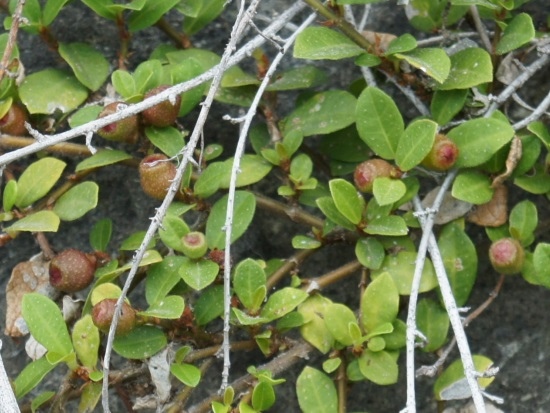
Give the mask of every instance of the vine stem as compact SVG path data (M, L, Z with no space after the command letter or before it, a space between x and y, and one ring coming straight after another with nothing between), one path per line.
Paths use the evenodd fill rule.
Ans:
M160 225L177 191L187 165L192 156L199 140L211 106L225 70L246 57L256 48L265 42L267 38L278 32L292 17L305 7L302 3L297 3L283 13L265 30L241 48L231 57L232 50L236 43L232 38L222 57L220 64L202 75L192 80L175 86L139 104L130 106L122 111L99 120L101 124L96 121L72 130L72 137L80 135L87 130L93 130L123 118L122 114L129 116L180 93L213 78L207 97L203 103L193 131L188 143L182 152L183 158L178 168L174 179L165 198L154 216L141 245L134 255L131 268L121 294L117 302L108 336L103 367L104 375L102 390L102 404L105 413L110 413L108 398L108 377L110 360L116 327L120 316L122 305L139 265L145 254L147 246L154 236ZM56 143L70 139L67 133L58 135L55 139L49 138L48 143ZM38 142L29 153L35 153L40 145L47 147L43 142ZM0 160L0 166L6 157L2 156ZM29 147L20 149L29 151ZM116 114L120 117L115 119Z
M273 60L261 83L250 107L245 116L237 121L242 122L237 145L234 155L234 159L232 167L228 196L226 217L224 227L226 232L225 243L226 246L224 260L224 324L223 347L224 365L222 375L222 381L221 390L223 391L228 385L230 362L230 341L229 337L230 327L230 310L231 302L230 289L231 257L230 248L232 232L232 225L234 213L234 206L237 177L240 171L240 161L244 153L246 140L250 126L256 114L262 96L278 66L285 54L300 33L315 20L316 16L313 12L292 34L285 43Z

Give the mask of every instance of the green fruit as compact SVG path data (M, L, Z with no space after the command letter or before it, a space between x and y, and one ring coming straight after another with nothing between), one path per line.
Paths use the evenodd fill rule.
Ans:
M501 274L512 274L519 273L522 269L525 257L525 252L518 240L511 238L502 238L492 243L489 250L489 258L494 269Z
M163 154L153 154L145 157L140 163L139 167L140 183L142 188L145 193L153 198L160 200L163 200L166 195L171 184L176 174L177 170L176 166Z
M442 134L437 134L434 144L428 154L424 159L421 164L425 167L432 170L443 172L452 168L459 156L459 150L455 143L444 135Z
M145 124L160 127L165 127L174 124L177 118L181 104L181 96L177 95L173 102L166 100L154 106L144 110L142 113L142 118ZM171 87L167 85L162 85L150 90L145 94L144 99L151 97Z
M58 290L68 293L82 290L91 284L93 280L96 267L96 261L94 256L88 255L81 251L74 249L67 249L55 256L50 262L49 271L50 284Z
M28 121L28 117L26 112L20 105L16 104L12 104L8 111L0 120L0 132L10 135L19 136L28 134L28 133L24 123Z
M386 161L381 159L370 159L363 162L357 166L354 172L354 179L355 185L360 192L372 192L374 180L379 177L399 178L402 174L397 168Z
M194 259L198 259L203 257L207 251L208 247L205 235L201 232L195 231L187 234L181 239L182 243L182 252L189 258Z
M96 304L92 309L92 320L98 329L105 333L108 333L111 325L116 305L117 299L112 298L110 299L105 299ZM115 334L118 336L124 335L130 332L136 326L136 312L127 302L123 302L121 313Z
M135 144L138 137L138 119L137 115L133 115L119 121L109 124L98 130L98 134L105 139L113 141L130 143L131 144ZM101 113L99 114L98 118L102 118L115 113L126 108L127 104L123 102L114 102L105 106Z

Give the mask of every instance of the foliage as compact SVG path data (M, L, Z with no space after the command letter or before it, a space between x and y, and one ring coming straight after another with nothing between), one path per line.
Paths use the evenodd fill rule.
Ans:
M526 252L520 274L527 282L550 288L550 244L541 238L548 223L539 222L539 204L550 199L549 153L550 131L532 110L525 121L500 110L509 97L504 87L519 89L524 85L512 71L511 59L527 59L542 42L531 17L519 7L527 1L489 0L411 0L405 7L414 34L359 33L352 24L343 22L344 10L358 11L373 0L334 0L328 8L316 0L305 1L326 20L298 33L293 50L293 68L275 74L260 97L258 121L249 132L250 147L244 155L226 153L231 144L225 137L189 151L190 132L184 128L194 120L211 78L182 93L170 88L206 74L223 59L212 51L193 47L193 42L224 10L225 1L134 0L129 2L85 0L86 12L117 27L121 44L115 69L99 44L57 42L50 29L61 11L71 12L71 2L26 0L20 29L43 39L67 65L24 74L17 46L8 57L0 85L0 128L12 105L22 105L29 117L29 137L0 136L0 167L3 171L0 243L7 249L14 237L36 235L48 262L52 257L48 242L69 221L79 220L89 228L89 245L97 265L94 281L72 318L66 317L59 296L46 287L47 279L24 294L18 290L6 299L18 303L7 312L23 318L34 340L43 348L14 380L15 394L22 403L31 391L33 407L65 399L67 389L39 394L33 391L51 371L65 364L79 383L80 411L92 411L99 402L107 337L92 318L93 308L106 299L124 299L136 317L135 327L114 339L113 350L129 364L118 371L122 381L134 382L130 370L136 361L150 371L158 408L183 409L191 390L204 384L203 374L221 347L222 336L216 332L224 312L224 299L230 299L229 321L234 350L256 348L269 358L304 364L294 386L302 412L345 412L346 386L363 380L382 386L396 385L407 343L404 305L421 293L416 310L416 327L423 335L409 343L434 354L449 345L452 321L439 274L449 280L455 305L466 306L478 275L478 261L488 261L487 252L473 244L481 232L487 245L501 238L513 238ZM148 243L140 222L122 242L113 236L118 230L108 215L92 223L89 213L107 200L106 188L93 180L96 171L128 167L138 182L137 164L150 154L165 154L155 162L181 174L154 180L155 191L174 196L156 234ZM7 163L6 156L31 143L96 120L112 92L131 109L144 102L152 88L177 108L180 121L160 126L140 126L138 144L123 138L108 142L95 135L99 127L86 130L86 145L49 148L51 153L20 163ZM284 408L276 393L285 369L260 360L248 370L247 380L233 382L222 397L208 401L213 412L258 412ZM215 99L230 112L251 106L272 61L266 49L248 50L257 71L234 66L225 71ZM293 255L258 258L251 249L226 256L251 231L261 231L258 210L267 211L275 224L291 228ZM443 259L424 259L420 246L424 221L416 203L445 177L453 182L437 218L436 245ZM433 383L436 401L471 397L465 359L452 362ZM148 59L132 67L128 61L133 35L155 26L173 36L177 46L158 43ZM356 258L332 271L317 267L317 273L301 273L300 267L335 244L347 246ZM368 193L360 193L352 175L357 166L370 158L387 160L398 173L376 177ZM470 41L457 41L460 21L469 12L494 25L488 50L477 32ZM440 134L453 144L452 172L430 171L427 159ZM334 90L327 65L350 69L358 79ZM298 337L310 353L320 354L321 362L285 358ZM140 269L130 297L121 297L126 273ZM322 290L328 285L349 286L349 280L360 287L333 297ZM493 362L483 355L474 355L475 369L485 373ZM16 1L10 1L5 28L16 28ZM167 13L185 17L180 31L168 25ZM142 260L128 260L126 252L141 246L147 250ZM277 104L291 92L298 97L290 110ZM224 298L224 277L231 276L230 296ZM389 79L406 97L398 97L383 79ZM198 246L188 246L186 234L197 234ZM9 34L0 35L0 50L7 50ZM25 335L24 327L8 326L13 335ZM418 112L403 111L403 98ZM167 374L160 378L153 372L158 364ZM494 377L478 379L483 390ZM434 38L421 44L419 31ZM427 195L423 207L432 207Z

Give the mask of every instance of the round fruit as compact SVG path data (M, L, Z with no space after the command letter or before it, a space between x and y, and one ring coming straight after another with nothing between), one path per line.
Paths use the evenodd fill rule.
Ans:
M205 254L208 248L206 238L202 232L195 231L189 233L182 237L182 252L189 258L193 259L197 259L202 258Z
M94 256L88 255L81 251L74 249L67 249L56 255L50 262L49 271L50 283L54 288L67 293L79 291L90 285L93 280L96 267L96 261Z
M104 299L92 307L92 321L103 333L108 333L110 328L115 310L117 299ZM116 335L124 335L131 331L136 326L136 312L127 302L123 302L121 313L116 330Z
M181 104L181 96L177 95L173 101L167 100L161 102L156 105L144 110L142 116L144 123L150 125L158 127L165 127L174 124L177 118ZM150 90L145 94L144 99L151 97L171 87L167 85L162 85Z
M386 161L381 159L370 159L359 164L354 171L354 181L357 188L362 192L372 192L374 180L379 177L399 178L402 174L397 168Z
M525 253L523 248L518 240L511 238L502 238L492 243L489 250L489 258L494 269L501 274L514 274L521 271L524 263Z
M446 171L453 167L459 156L459 150L455 143L444 135L442 134L437 134L434 144L428 154L421 163L426 168L441 172Z
M12 104L10 108L6 114L0 119L0 132L10 135L19 136L23 135L27 135L27 130L24 123L28 121L28 117L26 112L20 105L16 104Z
M139 170L141 187L145 193L153 198L160 200L163 200L166 195L171 184L176 174L177 170L176 166L163 154L154 154L146 156L140 163Z
M107 125L98 130L98 134L105 139L115 141L128 143L132 144L136 143L138 136L138 119L137 115L133 115L113 123ZM104 107L104 108L97 118L102 118L115 113L126 108L128 105L122 102L112 102Z

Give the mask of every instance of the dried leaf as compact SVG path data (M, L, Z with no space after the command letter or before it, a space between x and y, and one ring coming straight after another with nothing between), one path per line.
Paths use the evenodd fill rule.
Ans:
M11 276L6 288L6 299L7 305L5 334L14 337L20 337L25 335L29 332L26 324L21 314L21 303L24 295L31 292L37 292L53 299L59 294L49 283L49 261L44 260L42 253L34 256L28 261L22 262L16 265L12 271Z
M495 189L492 199L487 203L477 206L467 217L468 221L481 226L488 227L497 227L507 222L508 216L508 209L507 205L508 193L507 187L503 185L499 185Z
M45 355L47 351L47 349L41 344L31 335L25 344L25 350L27 354L33 361L38 359Z
M433 222L438 225L442 225L461 217L465 215L471 208L471 204L454 198L448 190L444 196L443 201ZM440 189L440 187L436 187L427 194L422 201L423 208L431 208Z
M520 160L522 156L522 143L520 139L516 136L514 136L511 145L505 164L506 169L505 172L497 176L493 181L491 187L495 188L501 185L512 173Z
M167 347L150 358L147 363L152 380L156 388L156 393L158 404L161 405L167 402L170 397L171 386L170 379L170 364L173 357L173 352L169 346Z
M372 44L376 46L379 50L386 51L390 43L398 37L393 34L380 32L368 31L363 31L362 33L365 38Z

